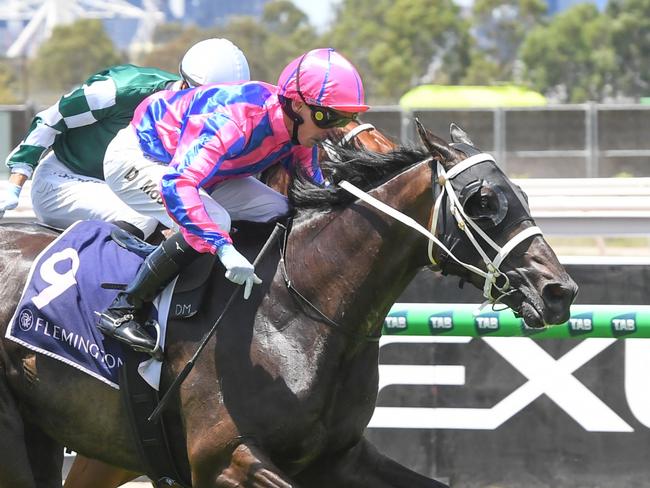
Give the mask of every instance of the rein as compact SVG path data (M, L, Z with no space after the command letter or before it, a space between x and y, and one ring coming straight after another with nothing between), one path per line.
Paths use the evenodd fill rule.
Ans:
M284 238L279 242L280 252L280 267L287 289L297 298L303 303L309 307L312 311L316 312L324 324L341 333L355 339L362 339L368 342L378 342L381 337L381 330L376 334L365 335L352 333L348 331L340 324L329 317L301 293L293 284L289 276L287 268L287 260L286 255L288 239L290 232L290 220L286 227L284 227Z
M288 264L286 255L288 239L290 233L291 223L290 219L284 229L284 238L279 242L280 252L280 261L279 263L285 284L287 288L295 297L318 315L322 319L322 323L343 334L358 340L360 339L369 342L378 342L381 337L381 330L376 334L365 335L352 333L348 331L340 324L329 317L301 293L293 284L289 275L287 267ZM365 123L359 125L347 133L338 143L339 146L344 146L350 142L361 133L366 131L375 130L373 124ZM323 148L330 158L337 159L336 155L328 145L324 145ZM280 223L278 226L282 227Z
M237 286L226 303L221 313L214 323L211 328L203 337L192 357L172 382L147 420L151 422L157 422L160 416L174 394L192 370L200 354L216 331L219 325L233 303L243 289L243 286ZM266 255L272 244L279 236L279 230L280 226L278 223L254 260L253 266L258 266Z

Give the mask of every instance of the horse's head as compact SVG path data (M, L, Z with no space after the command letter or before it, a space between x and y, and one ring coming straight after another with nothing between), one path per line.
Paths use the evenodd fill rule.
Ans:
M432 184L435 202L431 217L432 232L439 238L447 249L430 244L430 255L444 273L456 275L482 289L489 302L500 302L510 306L531 328L565 322L569 316L569 308L577 292L577 286L565 271L533 220L525 193L502 172L490 155L480 152L461 129L452 124L451 129L452 144L448 144L425 129L418 121L417 126L420 137L436 162L432 176Z

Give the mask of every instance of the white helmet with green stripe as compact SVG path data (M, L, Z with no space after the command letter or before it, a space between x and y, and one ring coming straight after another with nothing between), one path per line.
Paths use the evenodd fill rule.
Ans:
M192 87L200 86L205 84L244 81L250 81L250 72L248 62L242 51L232 42L223 38L211 38L199 42L193 45L182 58L179 68L180 74L185 81Z

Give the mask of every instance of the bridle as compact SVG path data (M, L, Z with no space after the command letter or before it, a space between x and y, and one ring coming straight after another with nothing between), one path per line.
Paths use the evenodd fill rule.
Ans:
M359 123L355 128L351 130L342 137L338 142L338 146L344 147L351 142L360 134L367 131L376 130L375 126L369 123ZM334 161L338 160L338 156L336 155L331 143L327 143L322 145L322 147L330 159Z
M374 124L366 123L360 123L356 127L347 133L345 135L341 140L340 143L341 146L344 146L349 143L354 139L361 133L366 131L375 130Z
M499 268L516 246L535 235L542 235L541 229L536 226L527 227L508 240L505 245L500 246L483 231L465 212L451 181L476 164L485 163L496 165L494 158L486 153L477 153L465 159L446 171L440 162L431 157L420 163L428 162L431 167L432 181L432 190L434 197L430 231L410 217L378 200L347 181L340 181L339 186L378 210L396 219L424 235L429 240L427 250L428 258L432 265L439 266L433 256L433 248L434 244L446 253L448 257L467 270L484 278L483 295L489 304L496 304L505 296L512 292L508 278ZM459 260L447 246L436 237L442 204L445 194L449 203L449 210L456 222L458 227L467 237L481 257L485 265L485 270ZM491 259L476 237L476 232L497 254ZM497 298L492 297L493 287L501 293ZM496 282L501 276L505 280L501 286Z

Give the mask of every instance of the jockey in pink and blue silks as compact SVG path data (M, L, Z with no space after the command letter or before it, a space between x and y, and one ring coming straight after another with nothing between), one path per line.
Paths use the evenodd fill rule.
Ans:
M104 175L111 189L130 206L142 214L154 217L165 226L178 231L147 257L134 280L100 316L98 326L103 332L131 345L138 350L153 353L156 342L141 326L138 319L140 309L185 266L203 252L216 253L226 270L226 277L237 284L245 285L244 297L249 298L253 285L261 282L255 274L253 265L233 247L229 233L231 220L269 221L289 212L287 198L252 177L275 163L302 168L318 183L324 183L318 164L316 145L327 137L333 128L344 126L360 112L366 111L363 86L358 72L349 61L332 49L315 49L297 58L284 69L276 85L259 82L213 85L177 92L159 92L144 100L136 110L131 125L120 132L107 149L104 161ZM145 170L152 180L150 185L132 184L133 176Z

